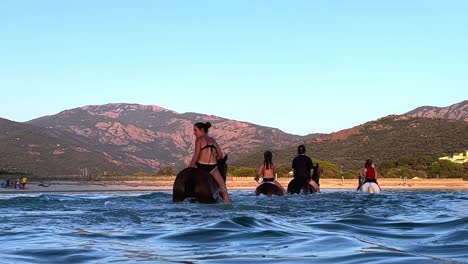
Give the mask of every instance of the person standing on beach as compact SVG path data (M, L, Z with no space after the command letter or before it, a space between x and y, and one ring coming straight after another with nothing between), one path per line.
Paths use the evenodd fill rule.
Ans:
M306 153L306 149L304 145L299 145L298 148L298 154L293 160L292 165L294 177L295 180L299 182L304 181L308 182L315 190L316 192L320 192L320 188L319 187L315 182L316 181L311 180L314 172L314 168L313 163L311 158L304 153Z
M220 190L220 193L224 201L228 203L230 202L230 198L223 178L218 169L217 165L217 161L222 159L223 155L219 146L217 142L213 138L208 136L208 131L211 126L210 122L203 123L199 122L194 125L194 135L196 136L195 145L195 152L191 161L188 167L196 167L210 173L218 185Z
M27 183L27 179L28 178L24 177L22 179L21 185L22 183L22 189L25 189Z

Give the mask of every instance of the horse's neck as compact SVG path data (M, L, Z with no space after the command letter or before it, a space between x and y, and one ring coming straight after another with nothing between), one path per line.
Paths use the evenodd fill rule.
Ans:
M218 170L221 175L224 178L222 179L226 179L227 175L227 166L225 162L223 162L218 165Z

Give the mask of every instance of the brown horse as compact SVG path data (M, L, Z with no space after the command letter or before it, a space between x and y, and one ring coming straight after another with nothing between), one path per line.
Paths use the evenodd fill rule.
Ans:
M318 164L314 166L314 172L310 179L313 181L309 182L306 178L296 178L292 179L288 185L287 189L287 193L290 194L300 194L301 192L305 194L312 194L319 191L315 188L319 188L319 182L322 171L319 166L319 162ZM313 184L317 186L315 187L313 185Z
M289 183L287 189L287 193L290 194L300 194L301 192L305 194L312 194L316 192L316 191L309 183L306 178L302 179L298 179L294 178Z
M208 203L216 203L222 200L219 193L219 187L211 174L198 168L186 168L179 172L174 182L173 189L173 202L181 202L187 199L191 202ZM226 182L227 166L226 162L227 160L227 155L225 155L223 159L219 160L217 166L220 173Z
M258 185L255 191L255 192L258 197L261 193L262 194L269 196L273 195L282 196L285 194L281 188L275 184L271 182L263 182L259 185Z

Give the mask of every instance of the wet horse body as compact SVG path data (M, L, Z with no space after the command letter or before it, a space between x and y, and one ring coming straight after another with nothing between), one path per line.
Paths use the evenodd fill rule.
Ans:
M269 196L274 195L281 196L285 195L285 194L281 188L279 186L272 182L262 182L261 184L257 186L255 192L258 197L261 193L262 194Z
M219 187L211 174L208 172L198 168L186 168L178 173L174 182L173 189L173 202L181 202L187 200L191 202L208 203L216 203L222 200L219 191ZM226 181L227 167L226 160L227 162L227 154L223 159L219 160L217 165L218 169L222 176L224 181Z
M304 179L295 178L290 181L287 188L287 193L290 194L300 194L301 192L305 194L312 194L316 192L316 191L310 184L307 179L304 178Z
M301 192L305 194L312 194L318 191L312 185L307 178L293 178L289 183L287 189L287 193L290 194L300 194ZM321 173L322 172L320 168L318 163L314 168L314 172L312 176L311 177L313 182L318 186L319 186L319 182Z
M366 177L364 175L360 175L358 179L358 186L356 191L366 193L375 193L377 194L381 192L381 189L379 185L376 180L372 181L366 181Z

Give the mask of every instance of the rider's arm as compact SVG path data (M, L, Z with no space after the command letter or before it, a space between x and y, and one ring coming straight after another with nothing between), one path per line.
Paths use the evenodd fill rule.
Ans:
M262 164L259 168L257 172L257 176L258 178L261 174L262 175L264 169L264 165L262 162Z
M262 164L259 168L257 172L257 174L255 178L254 177L255 181L257 181L258 183L260 175L262 175L264 169L264 165L262 162Z

